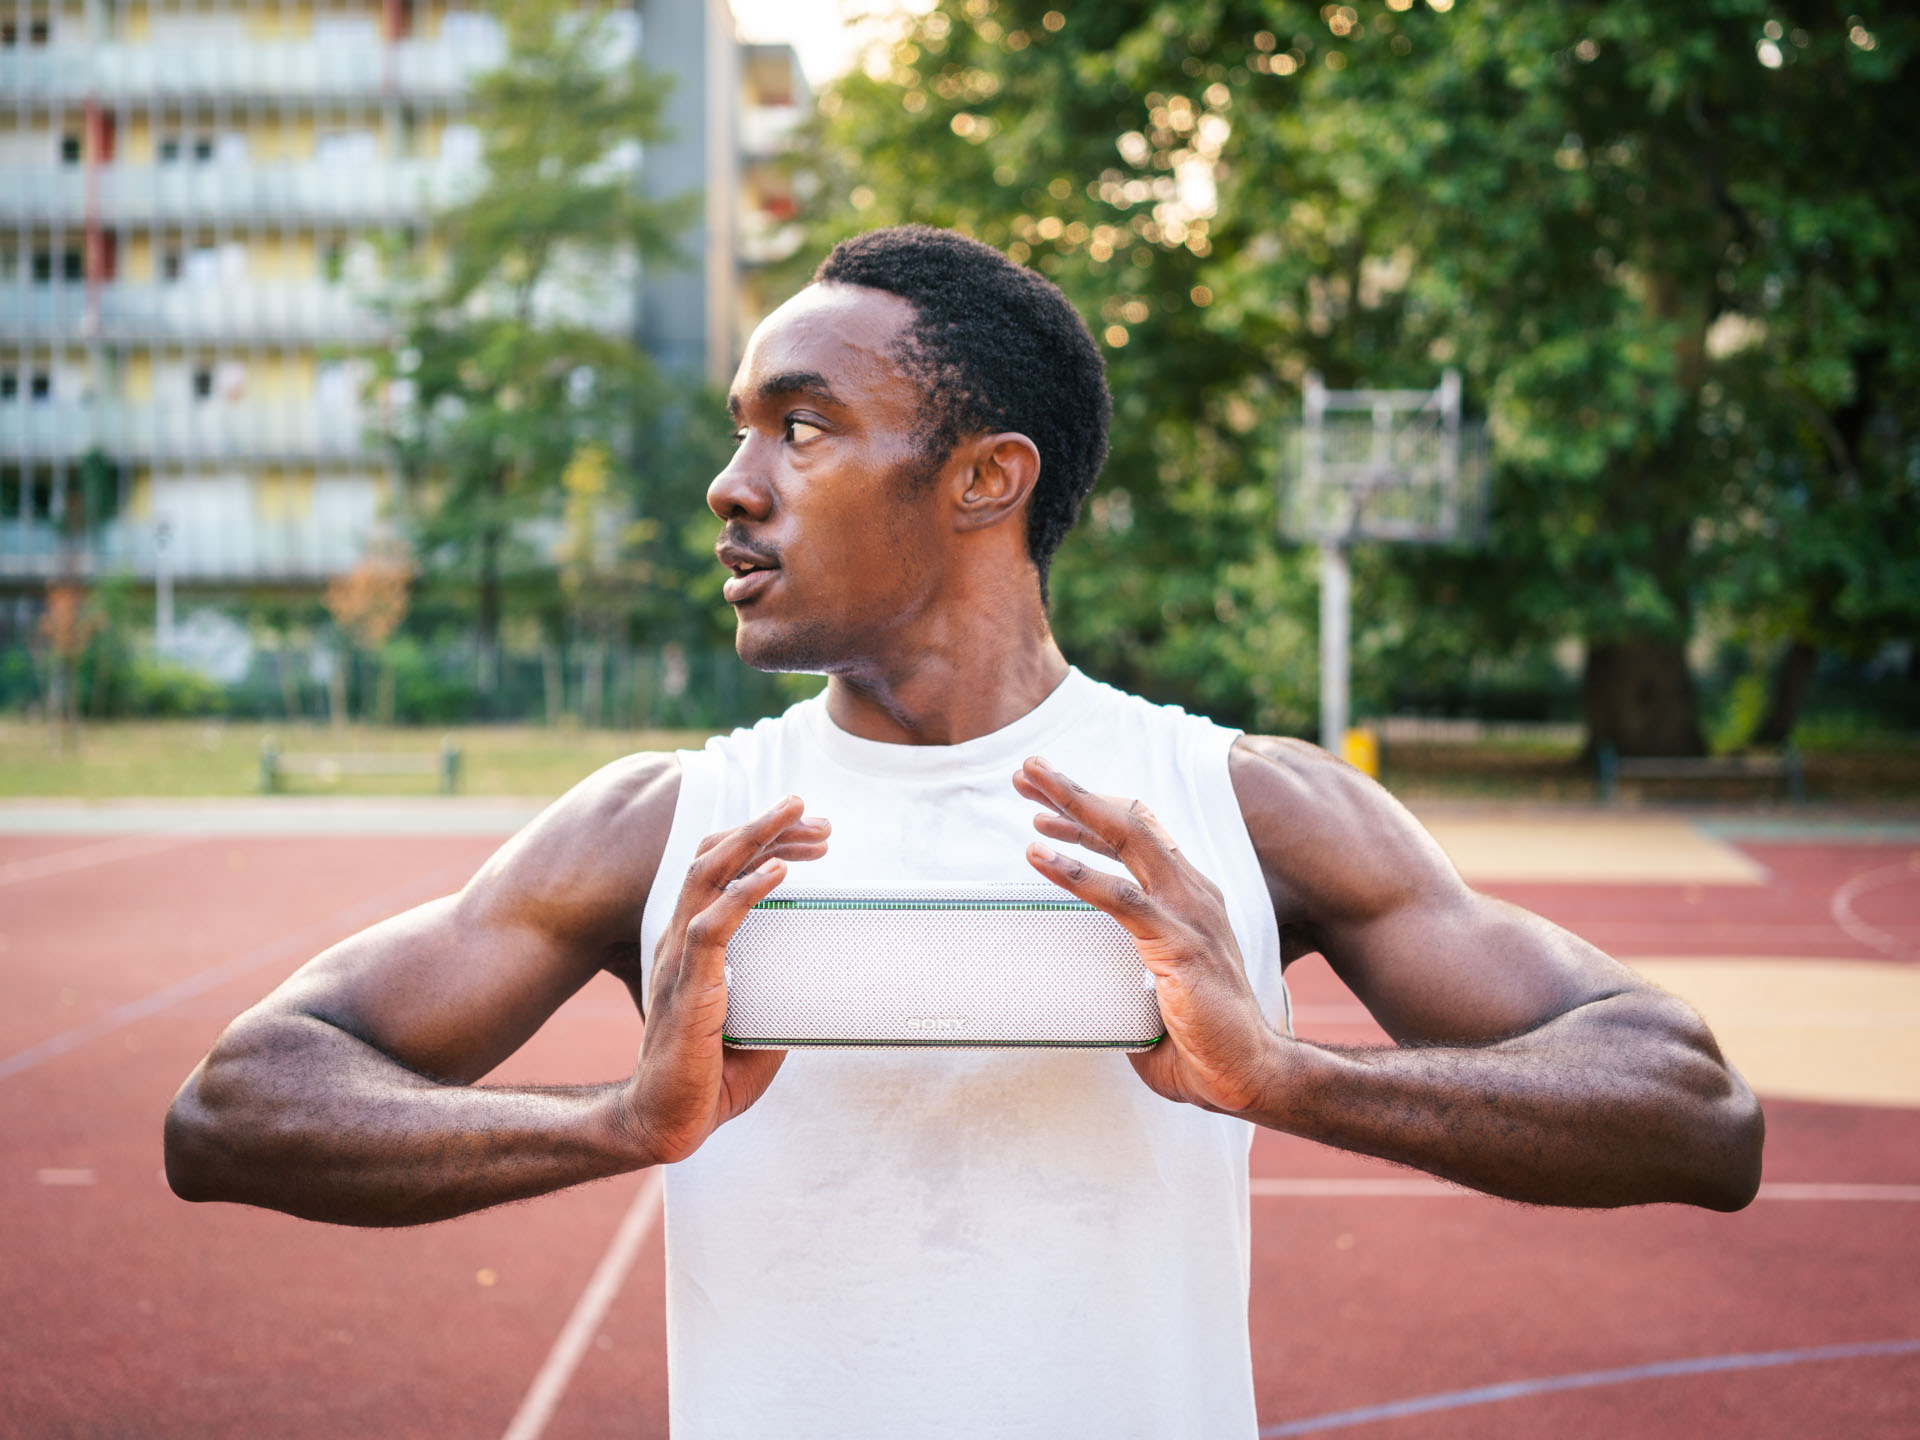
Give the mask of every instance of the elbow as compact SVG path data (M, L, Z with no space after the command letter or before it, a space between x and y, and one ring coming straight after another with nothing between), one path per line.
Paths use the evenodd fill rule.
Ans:
M198 1068L182 1087L168 1108L163 1127L164 1172L169 1186L179 1199L197 1203L225 1198L218 1183L218 1125L199 1094L203 1071Z
M1742 1210L1756 1198L1761 1182L1765 1129L1764 1114L1751 1088L1727 1061L1711 1031L1696 1012L1667 996L1654 1000L1657 1010L1638 1010L1657 1040L1648 1055L1648 1076L1657 1078L1649 1095L1660 1118L1648 1113L1649 1133L1664 1136L1652 1152L1655 1198L1728 1213Z
M1714 1135L1704 1148L1711 1160L1697 1204L1726 1214L1742 1210L1756 1198L1761 1182L1766 1120L1756 1097L1737 1073L1728 1069L1729 1092L1717 1102L1713 1125Z

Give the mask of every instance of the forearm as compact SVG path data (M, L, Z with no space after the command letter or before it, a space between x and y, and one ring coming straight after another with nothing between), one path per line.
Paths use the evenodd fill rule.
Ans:
M276 1017L226 1038L177 1095L166 1123L166 1172L176 1192L189 1200L224 1200L257 1205L306 1218L351 1225L396 1226L435 1221L641 1167L647 1161L619 1117L622 1085L531 1091L445 1084L414 1073L342 1030L313 1017Z
M1707 1033L1667 998L1634 993L1583 1006L1515 1039L1479 1047L1335 1049L1282 1039L1276 1045L1272 1081L1249 1119L1279 1130L1412 1166L1488 1193L1531 1203L1598 1207L1669 1201L1735 1210L1749 1201L1758 1182L1763 1123L1749 1090L1722 1062Z

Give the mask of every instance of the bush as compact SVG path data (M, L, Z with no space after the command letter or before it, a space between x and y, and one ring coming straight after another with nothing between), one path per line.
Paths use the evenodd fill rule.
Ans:
M226 689L206 675L171 662L136 656L130 664L124 691L124 715L145 718L175 718L216 715L226 713Z

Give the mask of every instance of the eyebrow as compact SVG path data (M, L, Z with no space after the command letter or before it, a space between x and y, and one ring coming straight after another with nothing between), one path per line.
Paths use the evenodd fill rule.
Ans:
M809 397L821 403L844 408L845 402L841 400L825 377L817 372L807 371L792 371L773 375L760 385L754 393L755 398L763 401L775 397L793 395ZM729 394L727 402L729 414L737 419L743 407L743 402L737 394Z

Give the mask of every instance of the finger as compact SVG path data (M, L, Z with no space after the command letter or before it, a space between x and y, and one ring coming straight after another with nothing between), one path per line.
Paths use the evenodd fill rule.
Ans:
M1038 757L1029 757L1020 771L1050 808L1091 832L1147 887L1172 881L1178 875L1177 847L1142 801L1125 802L1094 794Z
M786 1057L784 1050L728 1049L723 1058L723 1104L727 1119L733 1119L757 1100L771 1082Z
M1037 842L1027 847L1027 858L1037 871L1061 888L1110 915L1138 941L1159 940L1167 926L1157 906L1143 888L1132 879L1090 867L1078 859L1062 855Z
M708 837L699 850L683 884L680 911L689 916L703 906L737 876L752 868L770 845L801 817L802 804L797 796L789 796L744 825Z
M804 816L792 822L783 833L797 835L816 835L822 838L831 831L830 821L821 816ZM703 856L716 846L746 827L737 827L708 835L701 840L696 849L696 858ZM763 816L749 822L750 826ZM767 815L774 813L770 810Z
M675 983L699 987L717 985L724 988L725 954L728 941L753 906L763 899L786 877L786 862L770 858L751 871L725 884L716 897L689 920L683 945L686 961Z
M1049 811L1035 816L1033 821L1035 828L1052 840L1083 847L1113 859L1119 858L1102 840L1077 822Z
M811 844L816 838L823 843L829 824L819 817L800 818L801 800L791 795L744 825L704 837L685 876L672 917L656 949L655 970L661 984L671 987L683 962L682 938L689 923L727 884L772 856L775 847L789 834L798 836L800 844ZM819 858L814 853L781 858Z
M828 845L825 841L807 842L781 840L768 848L767 856L792 861L818 860L828 852Z

